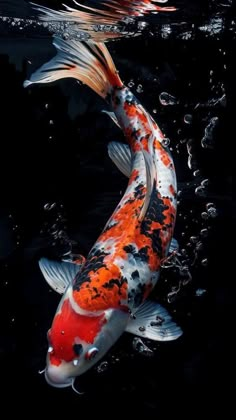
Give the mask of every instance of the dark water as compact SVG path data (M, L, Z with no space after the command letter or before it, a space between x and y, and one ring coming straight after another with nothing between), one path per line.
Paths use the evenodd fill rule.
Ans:
M177 269L164 270L156 293L183 328L184 334L178 341L166 344L147 344L156 349L151 358L132 350L132 336L125 334L105 358L109 368L98 374L96 367L78 380L78 388L86 393L80 397L68 389L51 389L37 372L44 368L47 347L46 336L59 299L48 287L38 268L38 259L42 256L58 258L70 250L86 255L118 202L127 182L110 161L107 155L107 145L109 141L122 139L122 134L102 111L104 104L94 93L70 80L24 90L22 84L27 75L52 56L51 35L45 28L41 33L29 28L17 30L4 21L0 27L1 125L0 291L1 295L0 317L1 321L0 348L1 377L5 396L20 396L22 403L19 407L23 414L31 413L28 402L32 402L37 412L57 415L68 407L68 415L111 416L129 413L163 418L170 413L193 415L198 408L202 414L206 408L227 408L228 402L223 396L227 390L227 376L230 372L232 360L228 353L232 344L229 328L233 295L231 290L232 276L227 274L232 226L231 172L233 152L231 148L230 116L231 90L230 70L235 49L231 1L182 1L174 4L182 7L176 14L165 16L164 21L172 30L157 30L161 25L160 16L147 20L149 24L140 37L110 43L109 48L125 83L130 85L143 104L156 120L169 139L175 162L179 187L179 205L175 236L179 241L182 252L180 259L191 271L192 281L184 282ZM198 28L218 17L222 24L218 32L203 31ZM27 16L28 10L23 2L18 2L18 16ZM11 10L3 1L3 12L16 16L16 9ZM47 5L54 6L58 2L48 1ZM187 31L190 35L182 36Z

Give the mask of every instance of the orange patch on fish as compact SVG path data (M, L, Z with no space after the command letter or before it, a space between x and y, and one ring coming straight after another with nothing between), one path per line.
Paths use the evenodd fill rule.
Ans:
M176 192L175 189L172 184L169 186L169 189L170 193L174 196Z

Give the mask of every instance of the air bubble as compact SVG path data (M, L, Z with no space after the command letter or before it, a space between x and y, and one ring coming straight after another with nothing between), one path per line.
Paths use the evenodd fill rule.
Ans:
M137 93L142 93L143 92L143 88L141 84L139 84L136 89Z
M206 191L205 187L201 186L198 186L195 190L195 194L199 196L205 197L207 195L207 191Z
M189 125L193 122L192 121L193 118L191 114L186 114L184 117L184 123Z
M100 363L96 370L97 370L98 373L101 373L107 370L109 366L108 362L106 361L104 361Z
M168 138L163 138L162 143L162 144L164 147L168 147L170 144L170 139Z
M159 96L159 100L162 105L164 106L175 105L177 103L177 99L173 96L166 92L162 92Z
M201 261L202 266L206 267L208 264L208 259L206 258Z
M199 297L203 296L206 292L206 289L199 288L195 291L195 295L198 297Z
M53 209L53 207L54 209L56 205L55 201L54 203L46 203L44 206L44 210L49 211Z
M141 339L137 337L136 336L133 340L132 344L134 351L135 349L138 353L142 353L143 355L150 356L153 354L153 351L145 345Z
M201 236L203 237L207 237L208 235L208 231L205 227L205 229L202 229L200 232Z
M213 218L217 217L217 212L216 208L212 207L210 207L207 211L207 213L209 217Z

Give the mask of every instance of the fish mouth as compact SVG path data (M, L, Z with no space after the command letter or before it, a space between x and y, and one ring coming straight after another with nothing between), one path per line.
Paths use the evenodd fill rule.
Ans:
M64 388L72 386L73 380L72 378L69 378L63 382L61 382L53 381L49 376L47 370L45 372L45 377L46 381L50 386L58 388Z

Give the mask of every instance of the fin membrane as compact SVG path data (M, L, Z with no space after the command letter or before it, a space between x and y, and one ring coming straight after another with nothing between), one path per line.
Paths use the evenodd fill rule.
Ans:
M116 25L122 22L125 18L142 16L154 12L171 12L177 9L173 7L162 7L156 4L159 0L103 0L91 0L90 7L83 4L77 1L73 0L75 7L73 8L63 4L64 10L57 11L43 6L32 3L34 9L41 13L39 19L43 21L50 22L54 21L59 22L71 22L76 24L77 29L77 33L82 31L90 36L94 41L99 42L114 38L118 38L124 36L125 34L112 28L112 26L116 27Z
M128 145L117 142L110 142L108 145L108 154L112 161L114 162L117 167L125 176L130 177L131 173L131 151Z
M67 288L73 281L76 275L81 269L81 264L79 264L68 262L60 262L49 260L45 258L41 258L39 262L39 266L44 277L47 282L51 288L59 294L63 294Z
M26 80L24 83L24 88L34 83L49 83L60 79L69 77L74 78L82 82L88 86L100 96L105 99L110 92L113 86L120 87L124 87L118 75L116 68L110 55L105 45L101 43L83 42L72 40L65 40L55 36L53 44L57 50L57 55L31 75L30 80Z
M102 110L103 113L107 114L118 127L121 128L116 116L114 112L110 112L106 110Z
M134 318L131 318L125 331L141 337L150 339L156 341L170 341L175 340L182 335L182 331L180 327L173 321L167 310L160 305L153 301L147 300L142 304L134 314Z

